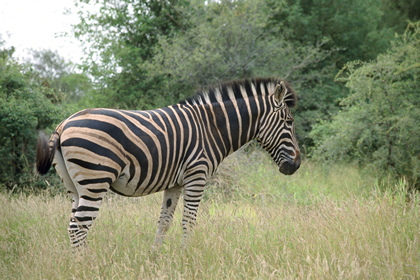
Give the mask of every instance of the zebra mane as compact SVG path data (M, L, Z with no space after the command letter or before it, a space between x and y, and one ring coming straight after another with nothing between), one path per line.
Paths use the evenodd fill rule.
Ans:
M184 100L179 104L206 104L217 103L221 101L223 102L232 100L232 98L237 99L243 99L255 96L272 94L275 88L275 86L281 82L281 80L273 78L257 78L251 79L237 80L219 84L219 85L206 88L198 92L191 97ZM287 93L284 99L288 107L295 107L297 99L295 92L287 82L284 82L287 89Z

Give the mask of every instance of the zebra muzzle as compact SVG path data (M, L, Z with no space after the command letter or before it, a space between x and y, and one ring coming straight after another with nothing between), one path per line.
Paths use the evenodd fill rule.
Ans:
M300 164L300 156L298 155L293 162L292 160L283 161L279 167L280 172L286 175L291 175L295 173L298 168L299 170Z

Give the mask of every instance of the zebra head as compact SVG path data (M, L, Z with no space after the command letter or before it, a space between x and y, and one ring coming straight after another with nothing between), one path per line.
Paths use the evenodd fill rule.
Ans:
M296 96L292 89L282 81L275 86L274 94L269 95L268 104L270 104L267 109L266 116L262 121L258 134L256 138L263 148L270 153L271 156L279 167L280 172L286 175L292 175L300 166L300 150L296 139L294 125L294 119L291 113L290 108L294 107L296 103Z

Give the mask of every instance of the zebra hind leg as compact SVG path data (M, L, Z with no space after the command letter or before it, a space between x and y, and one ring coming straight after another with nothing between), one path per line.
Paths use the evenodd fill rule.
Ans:
M109 188L109 183L99 183L88 185L84 185L82 184L89 180L80 181L76 186L78 193L78 206L71 211L73 211L69 226L69 233L71 245L73 249L87 247L87 242L86 240L89 229L92 225L97 216L101 203ZM93 179L97 181L99 179Z
M75 223L75 215L77 211L79 204L79 195L75 185L69 174L65 164L60 150L56 150L53 165L62 181L63 182L68 194L71 195L72 201L72 208L70 220L70 225L68 229L70 240L73 245L73 240L76 240L77 231L73 229L77 227Z
M165 235L169 228L172 223L174 211L175 211L180 195L182 191L182 187L173 187L164 191L163 200L160 217L158 224L158 230L154 242L152 249L157 249L162 245Z

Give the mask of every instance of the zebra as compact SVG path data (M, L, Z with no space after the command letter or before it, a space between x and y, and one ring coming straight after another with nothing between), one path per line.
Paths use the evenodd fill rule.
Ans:
M287 82L273 78L256 78L227 82L202 90L195 95L171 106L152 110L139 111L98 108L86 109L73 114L59 124L49 139L41 131L38 136L36 165L39 174L46 174L52 164L72 198L72 210L68 230L71 246L75 248L87 246L86 236L95 219L106 193L111 190L118 194L129 197L143 196L163 191L163 201L153 248L160 247L171 224L176 206L182 192L184 205L182 219L183 236L182 243L186 244L188 236L196 222L197 212L207 180L214 174L219 164L229 155L254 138L271 156L277 164L281 173L288 175L292 174L300 167L300 150L295 136L294 121L290 108L295 106L297 99L295 93Z

